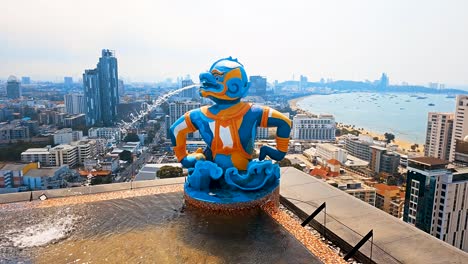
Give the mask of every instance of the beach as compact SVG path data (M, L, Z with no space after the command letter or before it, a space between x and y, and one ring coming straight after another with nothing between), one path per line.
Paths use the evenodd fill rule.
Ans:
M392 142L397 145L398 145L399 152L405 153L409 150L411 150L411 146L415 144L415 142L410 142L410 141L399 138L396 136L394 141ZM302 96L304 97L300 97L289 100L289 105L292 110L299 110L305 112L310 113L310 111L308 111L298 106L298 102L308 97L309 96ZM372 131L368 129L366 129L360 128L359 131L356 127L355 130L358 130L361 134L366 135L368 135L372 137L377 137L382 140L386 139L385 138L383 134ZM339 123L341 124L337 124L337 128L350 128L354 125L352 124L345 124ZM420 152L423 153L424 151L424 146L420 143L418 143Z

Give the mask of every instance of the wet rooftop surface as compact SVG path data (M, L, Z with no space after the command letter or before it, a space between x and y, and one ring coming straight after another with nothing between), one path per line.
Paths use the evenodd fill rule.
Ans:
M37 209L33 206L15 207L0 212L0 263L14 263L21 261L28 263L115 263L124 261L128 263L322 263L289 233L262 210L255 211L241 216L232 216L208 215L198 211L183 208L182 192L167 193L77 204L56 205Z

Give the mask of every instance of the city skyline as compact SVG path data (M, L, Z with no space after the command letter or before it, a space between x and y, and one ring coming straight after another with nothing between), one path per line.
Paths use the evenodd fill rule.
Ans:
M189 74L195 79L199 72L206 70L214 58L232 56L249 66L247 74L267 76L269 80L283 81L305 75L313 82L323 78L351 80L375 80L385 71L390 77L390 83L397 84L404 82L425 85L429 82L445 83L447 87L468 87L468 52L465 48L468 43L468 20L463 13L468 4L461 1L394 1L385 3L373 1L354 3L343 1L320 2L294 1L287 3L243 2L228 6L201 1L184 3L154 3L143 0L129 6L128 1L102 1L94 3L83 1L75 4L69 2L49 0L32 2L18 1L6 1L4 14L0 19L1 56L5 60L0 67L0 75L4 80L10 75L31 76L33 80L58 80L70 75L77 80L83 68L92 63L101 48L114 49L119 60L121 76L133 81L154 81ZM102 10L111 10L106 18L102 20Z

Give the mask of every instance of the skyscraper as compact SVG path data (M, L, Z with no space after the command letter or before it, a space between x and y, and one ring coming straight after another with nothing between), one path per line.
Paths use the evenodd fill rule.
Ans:
M119 102L118 83L118 75L117 60L114 56L112 50L104 49L97 65L97 69L85 70L83 77L86 111L86 119L87 125L96 125L111 126L115 124L117 117L117 106Z
M452 137L450 147L450 153L449 160L452 162L455 156L455 148L457 140L463 140L466 135L468 135L468 95L458 95L456 99L456 104L455 117L454 121Z
M85 99L84 95L80 94L67 94L64 96L66 111L69 114L84 114L85 112Z
M453 169L446 169L448 162L443 160L430 157L420 157L408 160L408 165L406 191L403 219L406 222L464 251L468 251L468 236L466 236L468 219L468 172L467 168Z
M12 75L8 78L7 83L6 92L7 90L7 97L10 99L15 99L20 98L21 94L20 89L20 83L16 77Z
M31 84L31 80L30 77L26 76L23 76L21 79L21 83L27 85Z
M449 160L450 149L452 138L454 115L453 113L446 113L428 112L428 120L426 134L426 140L424 149L426 157L432 157L445 160Z
M259 76L250 76L250 86L251 94L249 95L253 95L264 96L266 93L267 84L267 80L265 77Z

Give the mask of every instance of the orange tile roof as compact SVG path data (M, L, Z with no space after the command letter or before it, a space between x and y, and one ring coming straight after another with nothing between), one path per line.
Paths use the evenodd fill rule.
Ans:
M319 168L318 169L317 167L313 169L310 173L310 175L315 176L319 176L323 178L327 178L328 172L326 170Z
M112 172L108 170L94 171L86 171L80 170L79 172L80 176L85 177L87 177L90 173L93 176L109 176L111 173Z
M381 183L378 183L374 185L374 188L385 191L399 190L400 189L399 186L389 185Z
M341 164L338 160L334 159L331 159L327 161L328 164L335 165L341 165Z

